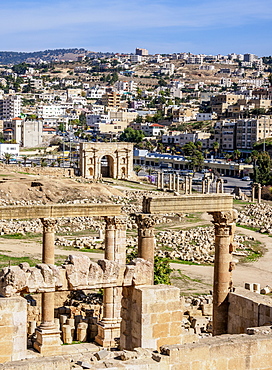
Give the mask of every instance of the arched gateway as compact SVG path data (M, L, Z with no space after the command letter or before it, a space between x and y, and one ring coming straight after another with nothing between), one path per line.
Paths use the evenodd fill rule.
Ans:
M114 142L106 143L97 142L93 143L80 143L80 165L81 175L86 178L99 179L102 177L108 177L120 179L129 179L133 177L133 144L124 142Z

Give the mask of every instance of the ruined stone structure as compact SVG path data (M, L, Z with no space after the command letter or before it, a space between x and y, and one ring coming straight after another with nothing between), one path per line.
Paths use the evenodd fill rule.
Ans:
M129 179L133 178L133 144L124 142L111 142L109 143L96 142L92 143L80 143L80 170L83 177L96 180L105 177L120 179Z
M0 362L24 359L26 347L25 336L26 319L25 310L26 305L20 295L26 293L42 293L42 318L40 326L36 330L36 340L34 347L44 355L51 355L61 354L60 332L54 319L54 292L98 288L104 288L103 304L104 308L102 320L98 324L98 333L96 341L106 347L116 346L116 336L120 336L120 348L129 352L137 347L157 349L146 362L132 362L137 369L170 369L215 368L232 370L270 368L271 362L267 356L263 359L263 368L258 365L258 354L270 354L272 346L271 329L248 329L249 326L262 325L270 320L271 305L261 301L252 304L253 299L250 295L244 299L240 292L233 292L231 274L233 267L231 255L235 247L233 240L235 228L236 213L232 210L232 196L225 194L197 195L175 196L162 198L150 197L143 200L143 213L136 215L138 230L138 257L129 264L125 263L125 246L126 220L120 213L120 205L88 205L72 206L0 207L0 218L4 219L26 217L43 219L43 263L31 268L25 263L18 266L4 268L0 274L0 293L4 298L0 299L1 316L0 325L0 338L6 338L0 357ZM179 292L177 288L162 285L152 286L153 274L154 242L154 215L169 212L180 214L186 212L200 212L204 209L212 215L215 231L215 261L213 303L213 334L216 336L233 331L259 335L260 345L255 344L257 339L234 337L213 338L201 343L183 344L183 336L180 324L182 313L180 309ZM94 263L86 256L70 256L62 266L54 266L54 232L57 218L63 215L99 215L104 217L106 222L105 239L105 259ZM68 343L72 341L71 331L75 329L75 320L60 317L63 340ZM87 334L87 324L81 321L77 326L77 337L84 341ZM239 327L239 315L246 309L247 320ZM66 360L60 358L60 369L69 369ZM17 355L15 345L19 341ZM15 341L10 339L16 334ZM18 312L20 324L16 318Z

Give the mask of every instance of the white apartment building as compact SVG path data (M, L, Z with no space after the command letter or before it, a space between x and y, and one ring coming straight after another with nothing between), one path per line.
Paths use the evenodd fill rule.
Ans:
M131 80L132 81L117 81L115 85L116 89L120 92L126 92L135 93L137 89L137 83Z
M143 59L141 55L131 55L130 58L131 63L138 63L142 62Z
M58 117L65 114L65 110L62 106L54 104L49 104L47 105L39 105L37 108L37 112L38 118L53 118Z
M19 156L19 144L12 144L0 143L0 157L4 159L5 153L10 154L13 156Z
M109 114L87 114L86 117L86 122L87 126L93 129L98 126L96 125L102 123L106 124L111 122L111 120L109 116Z
M96 99L101 99L102 97L106 92L106 87L104 86L100 86L96 85L87 91L87 98L93 99L98 100Z
M21 97L20 95L16 95L10 94L12 95L4 96L0 101L0 119L5 120L9 120L13 118L18 117L21 115Z

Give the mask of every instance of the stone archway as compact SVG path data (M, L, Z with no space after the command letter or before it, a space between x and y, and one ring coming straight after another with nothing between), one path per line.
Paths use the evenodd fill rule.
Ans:
M113 178L114 176L114 170L113 168L114 162L113 158L109 155L106 155L102 157L100 161L101 170L100 171L102 177L108 177Z
M104 177L109 177L119 179L134 179L133 166L133 144L124 142L110 142L105 143L99 142L93 143L80 143L80 171L82 176L86 178L90 178L95 180Z

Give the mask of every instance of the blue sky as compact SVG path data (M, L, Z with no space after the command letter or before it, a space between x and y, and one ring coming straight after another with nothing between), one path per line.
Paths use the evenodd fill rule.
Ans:
M0 0L0 12L1 16L0 29L0 51L31 51L60 48L81 47L94 51L135 52L135 47L147 48L150 53L168 53L189 51L193 53L218 54L237 53L254 53L260 56L272 55L272 0L110 0L65 0Z

